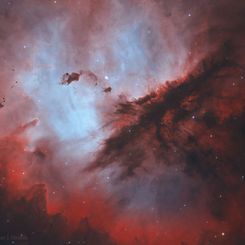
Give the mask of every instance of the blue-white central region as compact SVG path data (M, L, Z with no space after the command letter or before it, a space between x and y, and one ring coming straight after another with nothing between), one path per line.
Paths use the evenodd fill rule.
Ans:
M61 141L85 138L87 137L99 127L99 119L95 108L96 94L88 86L82 86L82 88L75 86L64 86L60 84L61 78L63 74L71 69L73 64L68 64L64 54L65 48L65 43L63 43L58 31L56 31L49 35L52 39L46 40L40 36L36 43L32 46L32 66L30 71L26 71L22 74L20 79L23 81L23 88L26 94L31 97L35 104L37 109L36 115L39 119L41 124L53 131Z

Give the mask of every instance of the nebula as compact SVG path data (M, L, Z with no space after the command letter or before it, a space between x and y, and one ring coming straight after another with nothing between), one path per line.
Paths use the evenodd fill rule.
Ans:
M1 64L0 77L0 244L52 245L71 244L106 245L240 245L245 244L245 178L245 94L244 47L245 29L244 15L245 5L244 1L176 0L34 0L1 0L0 5L0 60Z

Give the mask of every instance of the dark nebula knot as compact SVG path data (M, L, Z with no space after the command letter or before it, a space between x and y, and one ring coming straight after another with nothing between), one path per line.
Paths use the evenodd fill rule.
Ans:
M177 0L35 0L1 0L0 5L0 160L0 245L14 244L19 245L63 245L67 244L108 245L245 245L245 237L245 55L245 5L245 1Z

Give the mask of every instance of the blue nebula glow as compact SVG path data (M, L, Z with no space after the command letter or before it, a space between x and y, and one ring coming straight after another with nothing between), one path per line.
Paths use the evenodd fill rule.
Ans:
M82 94L73 86L62 86L60 83L61 76L70 69L72 64L67 64L63 51L65 47L65 43L62 43L59 34L54 32L52 35L52 39L48 41L47 40L39 39L35 45L36 52L33 53L33 67L31 71L27 71L20 79L24 81L23 86L25 91L32 99L35 103L37 108L37 112L40 122L46 125L57 134L60 140L80 139L89 136L89 134L99 127L99 119L97 115L95 105L96 99L96 95L89 87L83 86L82 89Z
M105 122L101 118L101 112L98 108L98 104L105 103L105 96L110 96L114 101L120 93L126 93L130 98L144 95L147 91L147 87L150 79L162 80L168 79L172 72L171 68L175 56L170 52L167 44L159 33L158 26L153 23L151 28L147 27L145 21L140 19L132 23L126 22L116 28L106 28L103 33L103 38L94 33L95 36L88 37L89 41L89 50L86 52L87 47L73 45L73 39L79 40L79 33L73 33L69 32L68 24L70 22L55 20L49 23L44 23L38 28L34 34L35 38L32 45L32 48L28 48L31 57L32 67L21 74L20 80L23 80L23 88L25 92L33 100L37 110L34 116L39 118L40 126L37 130L41 128L44 136L46 136L48 130L54 133L60 141L71 141L84 140L83 145L83 150L88 151L92 151L94 147L98 147L100 143L105 137L107 133L100 130ZM104 85L113 87L111 95L104 95L102 88L97 89L85 81L81 81L73 83L68 86L61 85L60 82L62 75L67 72L76 72L82 69L90 70L94 73L102 80ZM78 55L86 53L87 57L80 56ZM92 141L90 136L96 134ZM111 103L106 103L107 108Z

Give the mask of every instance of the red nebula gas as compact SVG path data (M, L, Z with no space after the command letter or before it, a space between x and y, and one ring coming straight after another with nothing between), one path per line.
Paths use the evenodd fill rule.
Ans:
M243 12L245 5L242 1L233 2L229 0L217 2L210 1L126 0L107 0L7 1L0 2L0 60L1 64L0 83L0 244L57 245L65 244L112 245L209 245L245 245L244 215L245 193L244 183L245 169L244 164L245 128L244 39L245 35Z

